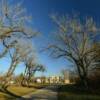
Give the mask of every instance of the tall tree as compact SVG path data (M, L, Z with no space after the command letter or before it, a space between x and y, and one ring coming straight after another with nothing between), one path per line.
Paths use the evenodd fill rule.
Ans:
M33 60L36 59L36 54L34 53L36 53L33 46L32 45L31 41L26 40L28 41L24 40L26 39L20 39L22 38L18 39L16 39L12 41L17 41L13 46L13 48L9 50L10 55L11 59L11 63L9 68L5 77L7 77L5 79L5 83L3 84L3 88L4 87L8 86L9 80L10 82L10 77L13 75L15 70L18 65L18 64L23 63L24 63L25 59L27 59L32 56Z
M93 53L96 49L93 47L93 43L95 39L95 36L98 34L99 30L96 25L92 18L87 18L86 20L82 20L81 18L74 16L72 18L68 16L64 16L56 18L58 17L56 16L52 16L53 21L56 23L57 27L57 31L55 32L55 36L53 34L53 37L55 37L53 42L49 45L46 49L51 51L51 55L56 58L60 58L61 57L66 58L77 68L78 74L83 84L87 87L88 73L89 69L93 66L94 63L94 59L92 57Z
M39 33L35 31L34 31L31 26L30 24L31 18L31 16L26 16L28 15L25 9L23 8L22 7L22 3L18 3L14 5L14 3L11 3L10 0L9 1L7 0L1 0L0 3L1 7L0 5L0 43L3 44L3 49L0 53L0 58L4 57L7 53L9 53L12 60L11 61L11 65L9 69L8 70L6 77L10 77L13 73L16 67L28 53L27 52L27 48L24 48L24 46L22 46L26 44L21 45L16 45L18 44L22 44L21 42L24 42L19 40L22 39L20 40L24 39L25 40L30 39L34 37ZM21 51L22 50L24 51ZM6 84L6 81L5 82Z
M26 10L22 8L22 3L19 3L15 5L10 3L10 1L6 0L1 0L0 3L1 7L0 8L0 42L3 42L1 43L5 44L6 39L7 40L10 40L12 36L13 37L30 38L35 37L38 33L39 32L33 31L33 30L30 25L31 16L27 16L26 11ZM4 48L5 49L1 52L0 57L1 58L7 53L9 48L11 48L11 46L8 46L8 47L4 45Z
M46 70L44 66L40 64L38 64L38 63L34 61L33 57L30 57L30 59L29 57L27 61L25 61L25 69L24 76L22 81L22 85L26 85L24 84L27 83L28 87L31 81L31 79L33 79L35 74L37 71L44 72Z

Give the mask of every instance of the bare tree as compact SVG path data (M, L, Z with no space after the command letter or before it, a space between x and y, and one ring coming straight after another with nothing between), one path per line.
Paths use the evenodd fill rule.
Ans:
M27 41L24 39L19 38L21 39L16 39L15 37L15 40L14 39L13 37L13 40L12 41L18 41L14 44L13 43L13 48L11 49L9 49L10 59L11 57L11 63L9 68L5 77L5 81L3 85L3 87L7 88L6 87L10 84L8 84L10 80L10 78L14 73L15 70L18 65L18 64L23 63L24 63L25 59L26 59L30 56L32 56L35 60L36 55L35 57L35 51L30 41L27 40Z
M4 42L2 43L5 44L5 40L10 40L12 36L15 37L16 37L16 36L20 38L20 37L29 38L35 37L38 33L38 32L32 30L32 29L29 22L31 20L31 16L27 16L26 10L22 8L22 3L19 3L15 5L11 4L10 5L10 0L9 2L6 0L2 0L0 3L1 4L0 11L0 42ZM2 53L0 54L0 58L4 56L8 51L8 49L12 46L5 47L5 46L4 44L4 49Z
M16 76L15 77L15 83L19 85L20 87L21 85L21 83L24 76L22 72L21 74L20 74Z
M77 68L78 74L82 82L87 88L88 72L89 70L94 64L93 52L95 52L96 49L93 47L93 43L95 39L95 37L99 32L99 28L97 28L96 24L93 20L92 18L87 18L86 20L82 20L76 16L71 18L70 16L65 16L56 18L58 17L56 16L52 16L53 21L56 23L57 27L56 35L54 36L53 34L53 37L55 37L53 42L46 48L46 50L50 50L53 57L58 58L62 57L68 60Z
M13 73L17 65L21 62L22 62L25 56L28 55L29 50L28 47L27 47L23 49L22 46L23 48L25 44L21 45L18 45L18 43L21 44L22 44L23 43L19 43L19 42L24 42L22 41L20 41L20 37L21 39L22 40L22 37L24 40L29 39L35 37L38 33L38 32L33 30L31 27L30 23L31 19L31 16L27 16L26 10L23 8L22 7L22 3L18 3L14 5L13 3L11 4L10 0L9 1L7 0L1 0L0 3L1 7L0 5L0 43L4 44L3 45L3 50L4 51L0 52L0 58L4 57L7 53L9 53L12 60L11 59L11 64L6 75L6 79L8 76L8 80L9 78ZM5 82L6 84L6 81Z
M44 66L40 64L39 64L36 62L34 60L31 56L26 62L25 60L25 67L26 65L24 75L22 82L22 85L25 85L27 82L28 87L31 81L31 79L33 79L36 72L36 71L40 71L44 72L46 70Z

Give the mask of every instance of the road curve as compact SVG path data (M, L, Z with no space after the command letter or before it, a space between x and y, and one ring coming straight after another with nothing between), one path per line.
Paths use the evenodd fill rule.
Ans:
M56 86L50 86L40 89L33 93L31 93L22 97L25 99L19 99L20 100L57 100L58 99L57 96L57 91L58 87ZM17 100L18 100L18 99L17 99Z

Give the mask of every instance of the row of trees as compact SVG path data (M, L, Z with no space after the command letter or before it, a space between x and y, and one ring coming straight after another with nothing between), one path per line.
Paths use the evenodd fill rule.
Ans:
M2 85L3 89L6 89L10 80L10 78L14 72L17 66L21 63L23 63L25 66L25 70L24 74L26 78L27 76L26 82L29 83L31 78L37 70L38 71L43 71L45 70L44 66L40 64L37 62L36 51L34 48L31 40L36 37L39 33L38 32L33 30L29 24L30 20L31 17L26 15L25 9L22 9L22 5L23 4L19 3L13 6L11 6L7 0L2 0L1 4L0 13L0 42L2 49L2 51L0 53L0 59L6 56L10 56L11 60L10 66L5 76L5 78ZM22 83L24 84L25 79L23 77L23 81Z

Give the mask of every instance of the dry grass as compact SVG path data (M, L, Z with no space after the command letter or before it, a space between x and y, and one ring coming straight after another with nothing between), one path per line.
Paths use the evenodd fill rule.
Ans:
M36 89L32 87L31 88L19 86L9 86L7 89L8 91L17 96L22 96L30 93L36 91ZM15 100L16 97L10 95L6 93L0 92L0 100Z
M10 96L7 94L0 92L0 100L15 100L15 98L11 96Z
M8 90L16 95L21 96L25 95L31 92L34 92L36 89L32 87L31 88L19 86L12 86L8 87Z

